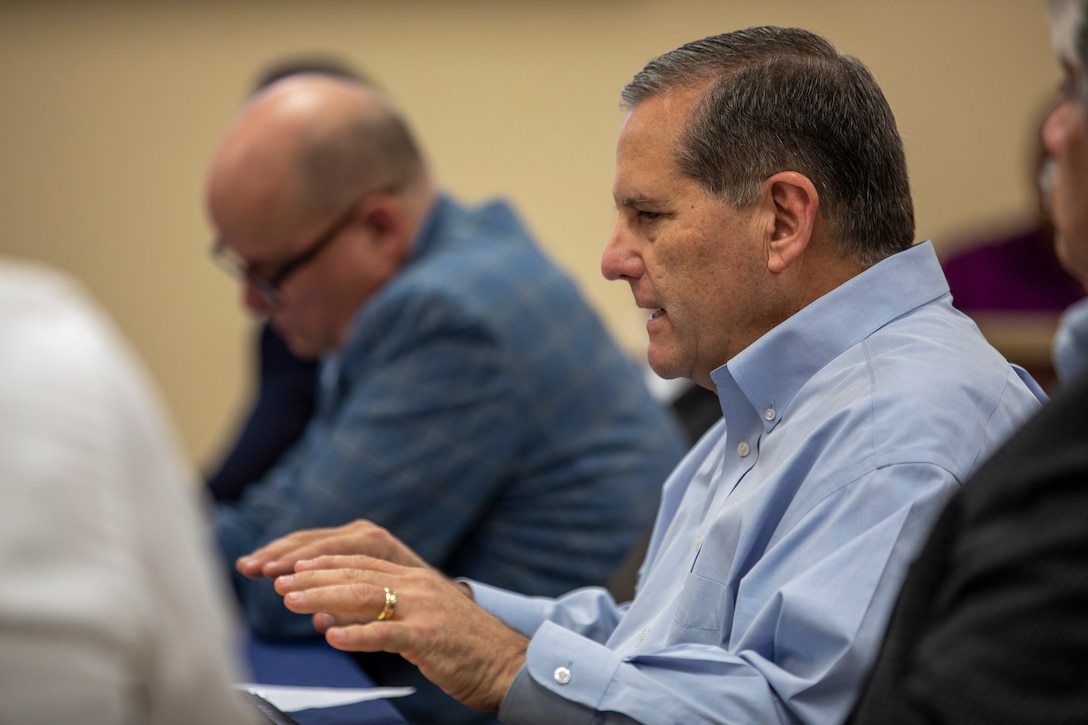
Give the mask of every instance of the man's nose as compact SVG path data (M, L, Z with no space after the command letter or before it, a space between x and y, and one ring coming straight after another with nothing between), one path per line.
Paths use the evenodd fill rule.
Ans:
M242 303L244 308L251 313L260 316L266 315L271 311L271 307L263 295L251 284L247 281L242 281Z
M1059 103L1053 108L1043 121L1041 132L1044 147L1051 156L1057 155L1060 150L1063 134L1063 125L1070 101L1066 100Z
M630 245L622 220L617 222L603 252L601 262L601 270L603 275L607 280L614 281L622 279L632 279L641 275L641 262Z

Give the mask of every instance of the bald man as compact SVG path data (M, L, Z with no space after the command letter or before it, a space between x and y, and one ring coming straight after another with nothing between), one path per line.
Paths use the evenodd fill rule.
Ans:
M243 303L255 314L267 317L296 354L322 359L318 412L301 440L267 476L249 487L240 502L219 505L215 526L225 565L233 572L234 559L293 531L368 519L392 532L441 571L545 596L605 580L648 523L656 509L661 483L683 453L682 435L668 414L648 395L636 366L618 349L569 278L548 261L509 207L500 201L469 209L441 193L401 114L379 90L315 74L281 80L251 100L232 123L214 156L207 182L207 208L218 234L214 255L244 283ZM422 692L397 705L416 721L467 722L492 718L458 706L395 656L371 655L363 663L379 683L413 683ZM249 625L260 635L314 636L310 618L288 612L268 581L233 578Z

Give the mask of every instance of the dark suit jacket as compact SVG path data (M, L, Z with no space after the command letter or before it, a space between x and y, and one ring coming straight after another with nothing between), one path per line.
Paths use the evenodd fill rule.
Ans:
M237 501L247 486L264 475L301 436L314 412L317 386L317 362L296 357L288 348L285 341L266 323L261 327L257 357L258 366L257 393L252 408L238 431L236 439L217 468L206 480L215 501Z
M951 723L969 725L1088 723L1088 375L1082 375L1012 437L951 501L907 577L871 678L848 723L855 725L887 725L911 723Z

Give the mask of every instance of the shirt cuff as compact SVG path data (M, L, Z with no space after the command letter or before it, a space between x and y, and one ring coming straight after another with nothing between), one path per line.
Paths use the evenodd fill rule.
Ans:
M593 721L623 659L613 651L550 622L544 622L529 643L525 664L519 672L504 698L499 711L500 720L511 725L542 722L579 724Z
M470 587L475 603L501 620L508 626L530 637L555 608L555 600L548 598L526 596L460 577L456 581L464 583Z

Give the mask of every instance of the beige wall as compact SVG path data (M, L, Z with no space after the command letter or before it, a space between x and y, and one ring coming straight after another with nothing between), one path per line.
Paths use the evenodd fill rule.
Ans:
M237 290L206 258L210 234L202 212L201 181L210 150L261 66L284 54L327 49L356 62L392 91L407 110L445 185L470 201L501 193L513 199L555 259L575 274L628 349L643 347L642 330L625 285L609 285L598 276L598 257L614 217L610 194L614 142L622 117L617 105L618 90L647 59L697 37L752 24L796 24L819 31L869 64L886 90L906 141L915 192L919 238L933 237L945 253L964 230L1023 215L1032 209L1026 146L1043 99L1056 84L1041 0L657 0L591 1L311 0L307 2L0 1L0 254L45 259L79 276L103 302L150 365L197 463L214 456L247 392L251 326L237 309Z

